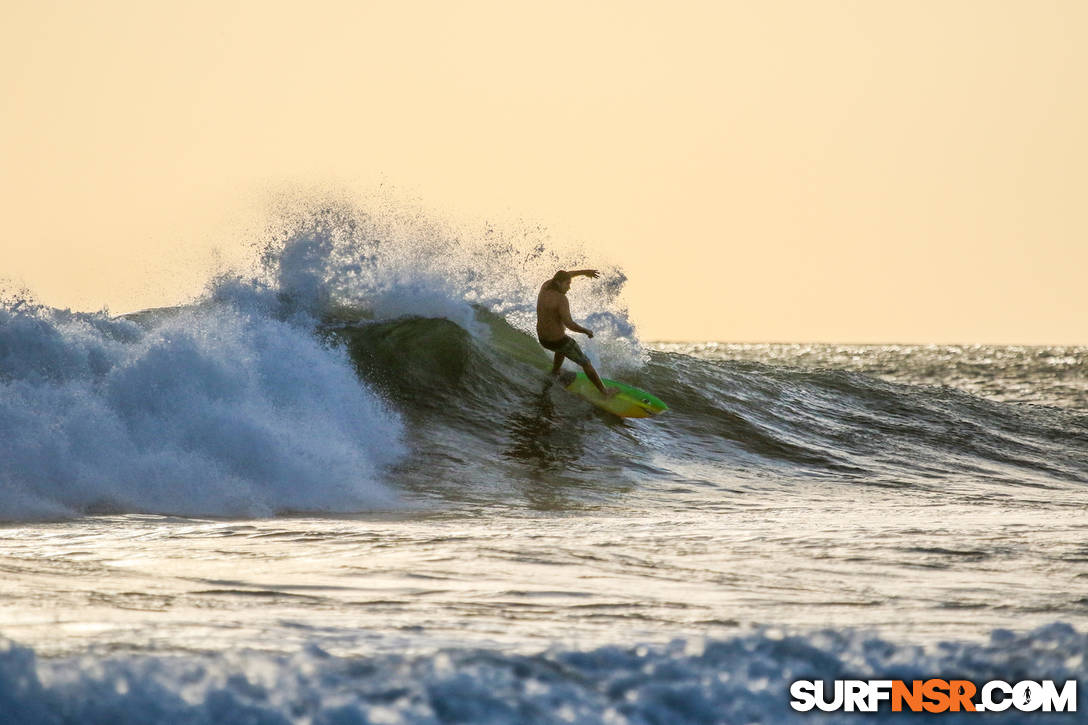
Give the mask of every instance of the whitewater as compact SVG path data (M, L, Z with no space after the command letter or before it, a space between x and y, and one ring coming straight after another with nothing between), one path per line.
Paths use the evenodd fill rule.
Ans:
M466 231L410 210L330 204L298 211L268 234L254 269L216 276L192 303L120 315L63 311L22 293L3 295L0 317L0 723L512 723L713 723L868 722L880 715L796 713L789 707L788 685L795 679L1076 679L1088 699L1088 490L1088 347L675 343L642 341L623 299L624 272L553 241L540 229ZM558 268L601 267L602 279L575 283L570 296L575 318L598 333L581 344L603 374L654 392L670 409L654 420L620 421L549 383L549 357L532 336L536 289ZM1084 714L986 714L999 722L1087 722ZM977 722L970 714L949 714L943 722Z

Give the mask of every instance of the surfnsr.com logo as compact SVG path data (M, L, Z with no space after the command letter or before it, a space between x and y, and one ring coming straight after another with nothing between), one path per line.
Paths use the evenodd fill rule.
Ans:
M1068 680L1059 688L1053 680L1008 682L995 680L984 683L981 687L968 680L929 679L925 680L835 680L830 688L823 681L797 680L790 686L791 706L796 711L806 712L816 708L822 711L873 712L886 708L893 712L1000 712L1011 708L1023 712L1077 712L1077 680Z

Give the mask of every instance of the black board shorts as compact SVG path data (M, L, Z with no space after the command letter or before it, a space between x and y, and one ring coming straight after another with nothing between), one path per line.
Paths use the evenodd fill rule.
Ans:
M560 353L574 362L579 365L584 366L590 362L578 345L570 336L564 336L561 340L547 341L538 338L539 343L545 348L551 351Z

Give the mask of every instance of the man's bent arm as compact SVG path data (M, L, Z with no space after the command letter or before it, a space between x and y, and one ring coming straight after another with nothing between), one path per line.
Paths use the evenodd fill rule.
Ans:
M561 320L566 328L592 337L594 332L577 324L571 317L569 306L569 302L563 296L560 309Z
M592 337L594 333L590 330L579 325L572 320L565 325L570 330L584 334L590 337Z

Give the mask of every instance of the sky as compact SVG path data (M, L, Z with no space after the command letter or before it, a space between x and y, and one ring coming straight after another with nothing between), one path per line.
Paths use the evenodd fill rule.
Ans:
M1088 3L1077 0L792 0L689 2L382 2L317 0L309 2L0 1L0 281L24 287L49 306L120 312L181 302L200 292L210 270L234 260L263 197L294 185L364 191L393 187L442 215L514 224L529 220L588 248L594 264L624 268L630 311L644 340L684 340L894 343L1088 344Z

